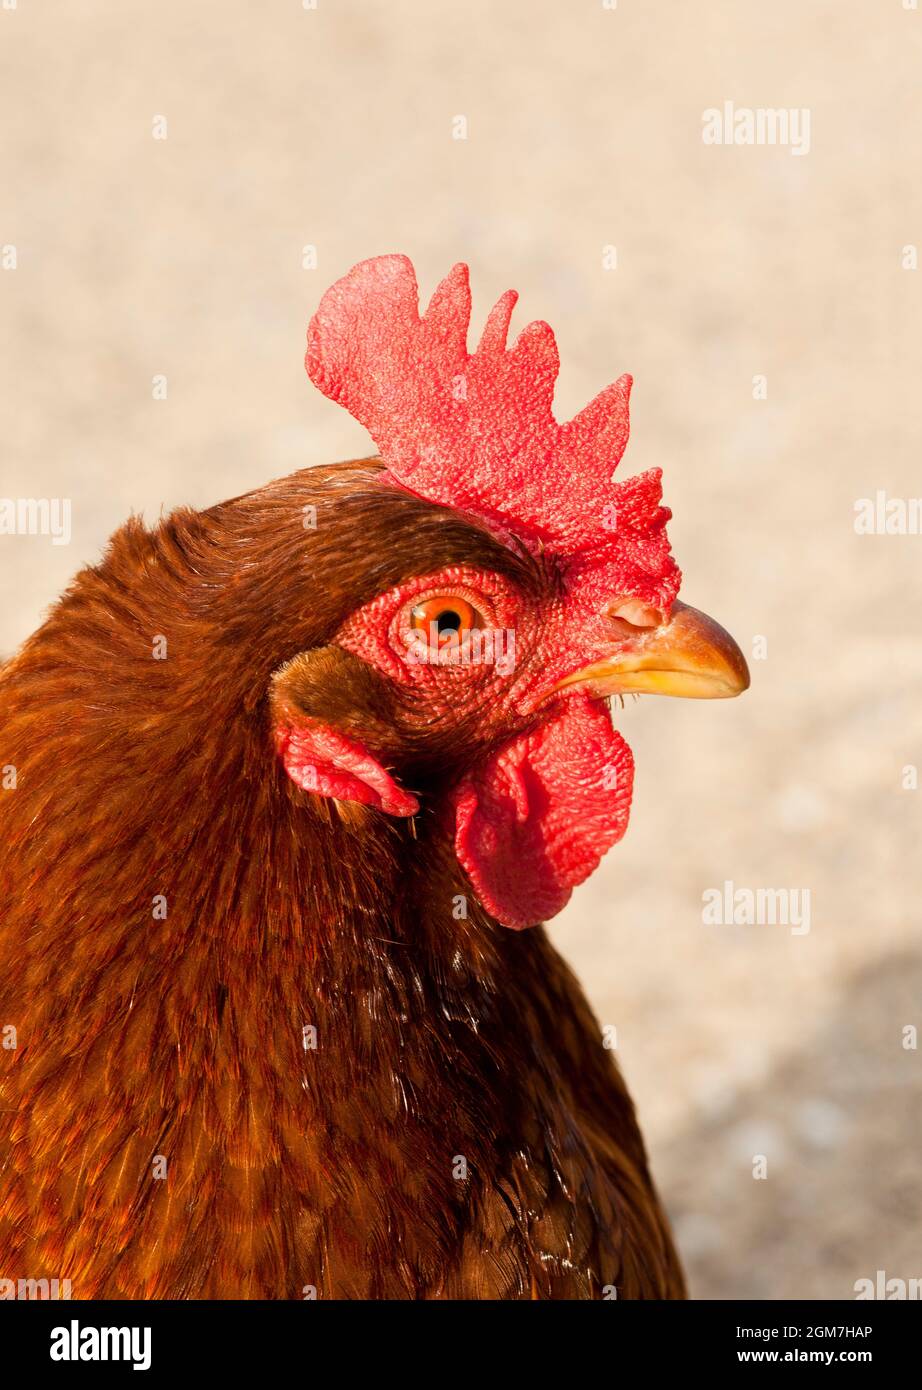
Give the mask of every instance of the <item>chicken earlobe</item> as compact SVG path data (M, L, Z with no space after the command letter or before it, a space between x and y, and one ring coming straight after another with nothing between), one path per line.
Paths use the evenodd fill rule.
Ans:
M383 766L358 742L349 738L330 726L311 721L277 730L275 735L278 751L286 771L296 785L306 791L341 800L360 802L395 816L412 816L420 809L415 796L401 789Z
M465 778L455 792L455 850L484 907L503 925L521 930L555 915L564 907L574 889L594 871L605 852L623 836L628 824L633 778L633 759L627 744L612 727L606 704L582 695L570 696L557 715L533 731L514 737Z
M369 806L399 818L415 815L420 808L416 796L400 787L354 726L358 721L371 735L378 734L378 746L385 747L390 734L386 720L374 721L360 700L356 707L336 712L332 694L345 683L352 692L358 682L376 682L367 670L338 648L326 647L300 654L274 674L271 692L274 743L285 770L295 785L308 793Z

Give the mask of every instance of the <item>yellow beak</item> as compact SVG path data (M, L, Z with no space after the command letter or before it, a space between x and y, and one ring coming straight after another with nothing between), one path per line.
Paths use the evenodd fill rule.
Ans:
M594 695L601 696L624 693L643 693L702 699L734 697L745 691L751 683L746 661L734 639L717 623L702 612L676 601L667 622L648 628L638 628L628 647L561 680L555 689L578 684Z

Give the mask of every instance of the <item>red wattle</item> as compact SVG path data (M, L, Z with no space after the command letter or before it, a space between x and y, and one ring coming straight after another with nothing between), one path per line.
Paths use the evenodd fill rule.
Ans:
M623 836L628 823L633 777L633 758L625 741L613 730L606 706L584 696L570 697L557 715L534 731L513 738L463 780L455 792L455 850L484 907L504 925L520 930L559 913L576 887L594 871L606 851Z

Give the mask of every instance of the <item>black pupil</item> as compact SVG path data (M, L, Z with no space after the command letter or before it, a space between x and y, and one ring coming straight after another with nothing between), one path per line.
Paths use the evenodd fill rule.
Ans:
M461 627L461 617L456 611L448 609L438 615L437 621L437 630L439 634L450 631L455 632L459 631Z

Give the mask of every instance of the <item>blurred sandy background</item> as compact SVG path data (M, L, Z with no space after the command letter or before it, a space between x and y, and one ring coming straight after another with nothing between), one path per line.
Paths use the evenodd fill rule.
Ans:
M562 355L557 414L568 417L623 369L635 373L632 438L622 472L663 464L685 597L720 618L746 649L765 638L749 695L731 705L647 700L628 706L621 721L639 764L631 833L551 928L618 1044L698 1297L851 1297L859 1277L922 1277L922 1058L902 1045L903 1027L922 1024L919 837L922 792L901 789L902 767L922 762L922 644L919 637L920 537L854 535L855 498L920 495L920 273L901 269L902 247L922 243L922 15L896 0L624 1L470 0L461 3L272 0L121 0L7 0L0 8L0 246L16 246L17 269L0 271L0 495L73 498L73 544L32 537L0 537L0 652L12 652L65 583L130 512L216 502L301 466L370 452L363 430L309 386L301 365L306 324L324 288L360 258L399 249L413 256L425 295L458 258L471 263L476 328L505 287L521 290L516 326L540 316L555 326ZM702 144L702 110L723 104L811 108L811 152ZM811 889L812 931L702 925L702 891L730 879L738 886ZM167 375L168 399L152 400L151 378ZM768 399L753 400L753 375L766 374ZM753 1154L768 1159L767 1180L752 1179ZM451 138L456 115L468 118L468 139ZM617 270L603 269L603 247L617 247ZM317 270L303 269L303 247L316 246ZM152 138L155 117L167 118L168 139Z

